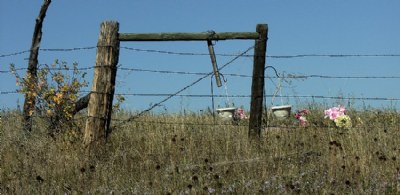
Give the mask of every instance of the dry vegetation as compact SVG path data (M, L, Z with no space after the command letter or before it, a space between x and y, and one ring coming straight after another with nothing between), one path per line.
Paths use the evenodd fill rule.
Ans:
M310 116L311 125L305 128L293 125L293 121L274 121L270 123L280 128L271 128L263 133L260 144L251 144L247 138L247 127L245 122L237 125L226 124L220 121L215 126L211 117L200 114L190 114L183 116L168 114L148 115L113 130L101 154L88 154L81 146L81 132L84 127L84 120L75 120L76 126L70 126L54 138L47 136L46 124L39 118L35 119L33 133L28 135L21 130L21 116L15 112L3 112L0 130L0 194L104 194L108 193L123 194L224 194L255 194L259 193L278 194L296 193L309 194L396 194L400 193L400 115L395 111L386 111L379 113L360 111L350 111L349 115L353 118L353 128L347 132L341 133L321 117L321 110L311 110L316 114ZM114 117L120 119L127 118L129 114L121 112Z

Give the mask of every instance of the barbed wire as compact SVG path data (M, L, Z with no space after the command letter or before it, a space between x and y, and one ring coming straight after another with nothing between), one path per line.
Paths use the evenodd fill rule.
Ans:
M16 94L20 93L16 90L14 91L0 91L0 95L5 95L12 94Z
M297 54L293 55L266 55L267 58L294 58L315 57L329 57L333 58L356 57L400 57L400 54ZM148 49L144 49L128 47L123 46L119 48L121 49L138 52L156 53L172 55L200 56L209 56L209 53L185 52L180 52L164 50ZM62 48L44 48L38 50L48 52L68 52L84 50L91 50L101 46L88 46L86 47ZM24 54L29 52L32 50L25 50L7 54L0 54L0 58L2 58ZM231 54L225 53L219 53L215 54L218 56L233 57L239 55L232 53ZM246 54L241 57L253 57L255 56L250 54Z
M223 120L219 120L215 123L200 122L202 123L197 122L185 121L185 119L178 121L171 121L167 118L156 118L161 115L154 115L155 119L135 120L131 121L129 116L125 119L119 118L115 118L120 116L114 116L110 121L117 122L124 122L128 121L132 123L139 124L144 124L167 125L184 125L188 127L193 126L209 126L216 127L214 126L237 127L248 127L247 119L243 119L238 121L228 120L230 121ZM307 126L302 126L294 121L290 123L283 125L268 124L264 122L262 127L267 133L276 129L289 131L294 130L308 128L329 129L333 128L323 124L315 123L311 123ZM385 123L381 124L371 123L364 123L363 126L355 126L351 128L354 129L377 128L399 128L398 124L389 124ZM4 121L8 118L14 119L18 118L23 119L22 111L11 111L13 112L2 111L3 117L2 115ZM68 121L75 122L82 122L88 119L90 117L82 115L77 115ZM33 118L46 120L50 118L44 114L34 114L31 117ZM200 117L205 116L212 117L212 114L199 114ZM377 113L376 115L377 117L381 114ZM130 115L128 112L124 115ZM116 129L116 126L113 126L113 129Z
M150 124L170 125L179 125L198 126L233 126L231 125L240 126L247 126L249 125L241 124L234 124L227 122L229 123L203 123L187 122L178 122L164 121L146 120L135 120L131 122L137 123ZM130 118L126 119L120 119L114 118L110 121L122 122L126 121ZM209 115L210 117L212 116L210 115Z
M125 124L140 117L144 114L159 106L163 103L167 101L177 95L189 88L193 86L202 80L213 74L213 72L209 72L208 74L201 77L195 81L179 90L176 92L168 96L164 99L158 102L134 116L123 122L124 123L119 124L120 126ZM248 52L254 48L254 46L251 46L246 50L229 61L222 66L221 66L219 70L221 70L231 64L243 55L244 55Z
M94 69L97 67L95 66L83 67L77 68L73 68L57 67L51 67L51 65L45 64L41 64L38 66L48 66L47 70L58 71L62 71L60 70L67 71L74 71L76 70L81 71ZM25 71L29 69L27 68L16 68L12 70L0 70L0 73L12 73L16 71Z
M267 57L274 58L296 58L313 57L327 57L336 58L355 57L400 57L400 54L300 54L298 55L267 55Z
M246 119L242 119L242 123L239 122L241 121L218 121L221 123L197 123L184 121L182 122L158 121L159 120L138 120L132 121L132 123L139 124L139 123L146 124L169 125L174 125L197 126L221 126L244 127L248 127L248 124L246 123ZM322 129L333 129L330 126L321 124L311 124L308 126L302 126L299 124L289 124L283 125L265 124L264 122L263 126L264 130L269 131L274 130L272 129L286 130L291 131L289 130L303 129L308 127ZM374 127L377 128L399 128L397 124L385 124L378 125L374 123L369 123L371 124L365 124L364 123L362 127L352 127L352 129L362 129ZM119 122L127 120L125 119L118 119L114 118L110 120L113 121L117 121ZM295 119L295 117L292 118ZM82 120L82 118L79 119Z
M272 98L272 97L281 98L297 98L318 99L333 99L354 100L363 100L388 101L400 101L400 98L396 98L376 97L352 97L334 96L312 95L278 95L266 94L265 97ZM176 94L175 97L182 97L203 98L209 98L213 97L222 98L226 97L231 98L251 98L251 95L220 95L200 94ZM166 94L156 93L117 93L114 95L129 96L135 96L156 97L161 97L170 96L174 94L170 94L164 93Z
M282 75L278 77L284 79L303 79L314 78L333 79L400 79L400 76L339 76L319 75L315 74L311 75L285 74L287 75ZM120 70L130 71L145 72L155 73L168 74L190 75L206 75L209 73L203 72L188 72L182 71L160 70L149 69L133 68L129 68L121 67ZM241 77L247 78L251 78L254 76L250 75L241 74L229 73L223 73L224 76ZM274 76L266 76L263 78L279 78L275 76Z
M13 56L19 55L30 52L32 50L23 50L25 51L21 51L8 54L2 54L1 53L0 58L3 58Z
M120 65L117 69L128 71L136 71L157 73L170 74L195 75L203 76L174 93L168 94L149 94L127 93L118 93L114 95L133 96L164 96L166 98L159 102L154 104L136 115L124 121L125 122L129 122L136 119L174 97L194 97L198 98L221 97L227 97L227 95L215 95L201 94L197 95L187 94L179 94L182 92L196 84L207 77L213 74L213 72L189 72L181 71L159 70L155 70L135 68L125 68ZM400 57L400 54L339 54L341 55L331 54L327 55L323 54L302 54L300 55L268 55L265 57L276 58L288 58L311 57ZM322 78L335 79L398 79L400 76L340 76L318 75L301 75L288 74L280 76L281 78L292 79ZM366 97L347 97L333 96L311 95L275 95L273 97L290 98L301 98L324 99L337 99L360 100L396 101L400 100L399 98ZM208 56L208 53L201 53L179 52L157 50L141 49L126 47L120 47L123 49L140 52L160 53L178 55L195 55ZM239 54L216 54L222 56L235 56L232 60L222 66L220 69L221 70L232 63L240 57L253 57L255 56L246 54L255 47L251 46L246 51ZM60 52L67 52L81 50L88 50L98 48L97 47L66 48L68 49L40 49L41 51ZM24 54L25 53L30 52L30 50L23 51L9 54L0 55L0 58L5 57ZM237 74L223 74L228 76L245 77L251 78L251 75ZM249 95L229 95L228 97L248 98L252 97ZM5 91L0 93L2 95L15 94L20 92L17 91ZM88 70L96 68L96 66L86 67L78 68L78 70ZM53 70L73 70L66 68L50 68ZM13 72L10 70L0 70L0 73L8 73ZM27 68L19 68L14 71L25 70ZM265 97L272 97L273 95L265 95ZM277 78L275 77L263 77L266 78Z
M226 95L196 94L162 93L114 93L115 96L128 96L159 97L179 97L202 98L209 98L213 97L220 98L251 98L251 95L245 95L241 94L237 95ZM377 97L353 97L335 96L313 95L278 95L266 94L265 97L272 98L272 97L279 98L294 98L317 99L324 99L347 100L359 100L380 101L400 101L400 98ZM17 90L13 91L0 91L0 95L17 94L22 93ZM103 92L85 91L83 90L79 92L83 94L94 93L101 93ZM154 108L162 104L160 103L152 107ZM189 86L188 88L194 85ZM179 91L181 92L185 90ZM166 101L162 102L163 103Z
M334 58L343 57L400 57L400 54L298 54L296 55L266 55L266 57L271 58L295 58L314 57L330 57ZM210 53L205 53L183 52L178 52L162 50L148 49L143 49L127 47L121 47L121 49L124 49L138 52L157 53L174 55L178 55L199 56L208 56L209 54ZM238 55L236 54L223 54L219 53L221 54L214 54L217 56L221 56L230 57ZM244 57L254 57L254 55L250 55L246 54L248 55L241 55Z
M84 47L68 48L48 48L40 49L40 51L44 51L57 52L68 52L73 51L86 50L90 50L95 49L100 46L87 46L89 47Z
M251 95L221 95L199 94L179 94L182 92L198 83L213 74L213 72L193 72L162 70L156 70L136 68L126 68L119 65L118 70L169 74L192 75L202 76L174 93L157 94L145 93L115 93L115 95L130 96L150 96L165 97L165 98L147 108L128 118L124 119L113 118L111 120L118 123L111 128L114 128L122 126L129 122L142 123L169 125L207 126L231 126L234 124L220 123L207 123L181 122L160 121L138 120L137 119L174 97L210 98L214 97L251 98ZM352 97L334 96L312 95L263 95L266 97L291 98L329 99L352 100L385 101L399 101L400 98L374 97ZM293 58L316 57L329 57L333 58L354 57L400 57L400 54L301 54L297 55L267 55L266 58ZM399 79L400 76L347 76L311 75L303 75L287 74L280 76L280 78L291 79L306 79L311 78L334 79ZM180 52L145 49L140 49L128 47L119 47L122 49L138 52L158 53L172 55L203 56L209 56L209 53ZM245 51L239 54L215 54L219 56L235 57L220 68L220 71L241 57L254 57L254 55L246 54L255 47L252 46ZM71 48L61 49L40 49L40 51L51 52L67 52L83 50L89 50L97 48L97 46L92 47ZM8 54L0 55L0 58L21 55L30 52L30 50L17 52ZM225 76L251 78L252 75L224 73ZM13 91L0 91L0 95L19 94L18 90ZM96 68L96 66L91 66L89 67L85 67L77 68L77 70L90 70ZM293 126L279 127L290 130L291 129L298 129L300 126L291 125ZM50 68L50 70L72 70L74 69L62 68ZM82 116L72 119L75 120L83 120L87 118L87 116ZM12 70L0 70L0 73L12 73ZM27 68L16 68L15 71L27 70ZM36 118L45 118L46 116L35 115ZM244 124L236 124L236 126L248 126ZM269 77L267 76L263 78L278 78L276 77ZM325 128L327 127L321 126L317 128ZM266 128L273 127L275 126L266 126ZM85 93L85 90L80 92ZM86 93L91 93L88 90Z
M313 95L275 95L275 97L290 98L300 98L319 99L334 99L353 100L362 100L381 101L399 101L400 99L400 98L395 98L377 97L351 97L335 96L331 96ZM268 97L274 97L274 95L265 95Z
M88 46L90 47L85 47L67 48L43 48L39 49L39 51L52 52L67 52L83 50L89 50L97 48L96 46ZM30 50L25 50L16 52L12 53L6 54L2 54L1 53L0 58L10 57L11 56L15 56L23 54L30 52L32 51Z
M318 74L308 75L294 74L288 73L290 74L281 75L280 78L285 79L308 79L312 78L331 79L400 79L400 76L341 76L319 75ZM124 65L118 65L118 69L122 71L128 71L145 72L154 73L167 74L190 75L195 75L204 76L210 73L205 72L187 72L183 71L161 70L148 69L134 68L127 68L122 66ZM222 75L227 76L247 78L252 78L252 75L239 74L233 73L225 73ZM16 71L27 70L27 68L17 68L13 70L0 70L0 73L11 73L15 70ZM82 71L87 70L91 70L96 68L96 66L91 66L87 67L76 68L77 70ZM49 70L59 70L74 71L75 69L69 68L61 68L55 67L53 68L49 68ZM271 79L278 78L275 76L266 76L263 78ZM44 63L40 65L45 65Z

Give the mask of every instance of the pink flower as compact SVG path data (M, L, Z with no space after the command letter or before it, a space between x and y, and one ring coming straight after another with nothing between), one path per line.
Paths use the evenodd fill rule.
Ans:
M297 111L295 115L295 118L299 120L300 125L305 126L307 125L307 120L305 115L309 114L310 112L310 111L306 109L302 109L304 110Z
M324 111L325 117L326 118L330 117L329 118L330 120L334 120L338 117L345 115L347 111L345 107L340 105L337 107L333 107L329 109Z
M241 119L246 119L248 118L245 113L244 109L240 108L238 108L235 112L234 118L235 117L237 119L243 120Z
M301 116L300 118L299 116L299 121L300 125L305 126L307 125L307 120L305 116Z

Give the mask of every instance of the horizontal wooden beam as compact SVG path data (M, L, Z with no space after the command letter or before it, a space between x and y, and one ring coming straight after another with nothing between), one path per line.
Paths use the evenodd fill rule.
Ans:
M119 40L122 41L194 41L217 40L240 39L246 40L247 39L254 40L259 38L259 33L255 32L218 32L220 33L214 32L208 32L204 33L119 33Z

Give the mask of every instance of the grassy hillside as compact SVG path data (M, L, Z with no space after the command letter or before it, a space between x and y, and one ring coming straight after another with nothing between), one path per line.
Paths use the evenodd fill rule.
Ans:
M47 136L46 123L39 118L36 118L33 134L25 134L21 129L21 116L13 112L3 113L0 130L0 193L9 194L81 194L85 193L98 194L112 193L121 194L205 194L209 193L246 194L266 193L339 194L347 193L362 194L379 193L400 194L400 114L394 111L375 112L353 111L348 112L353 121L353 128L347 131L339 131L331 121L324 120L322 110L311 110L308 127L301 127L294 120L278 121L270 119L269 123L274 128L266 128L259 144L251 144L247 138L247 122L243 121L236 125L218 120L215 125L212 117L200 114L174 115L170 114L148 115L114 129L110 136L102 154L90 155L81 146L81 139L85 121L77 119L74 126L67 127L54 138ZM118 113L113 124L118 125L122 120L129 117L129 113Z

